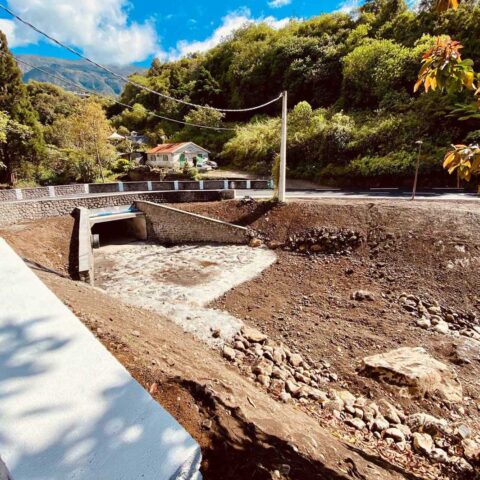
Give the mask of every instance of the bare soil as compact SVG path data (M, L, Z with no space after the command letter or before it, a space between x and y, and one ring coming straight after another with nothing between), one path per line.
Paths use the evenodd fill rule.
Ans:
M398 391L358 373L361 358L403 346L422 346L437 359L453 366L463 386L465 396L474 400L464 405L466 418L479 430L480 364L453 365L455 341L451 337L433 333L416 327L412 318L396 301L402 292L433 299L460 312L480 312L480 278L478 274L478 261L480 254L479 207L477 203L408 202L326 201L319 202L293 202L285 206L277 206L268 202L230 202L178 205L181 208L252 228L268 239L283 242L290 236L316 226L352 228L362 233L365 239L364 245L353 256L309 256L280 251L277 263L257 278L232 290L211 305L216 308L224 309L275 339L285 342L316 363L320 360L329 360L346 387L353 392L377 398L390 397L408 411L428 410L433 414L446 417L449 413L442 401L428 398L419 400L398 397ZM355 302L350 295L360 289L371 291L376 299L372 302ZM459 259L467 262L452 269L446 265ZM465 253L460 252L456 247L465 247Z
M242 203L234 201L175 205L180 208L253 228L265 239L283 242L291 235L315 226L353 228L364 236L364 244L351 256L308 256L278 250L278 261L257 278L230 291L212 305L216 308L222 308L288 345L312 361L327 360L339 377L338 383L352 391L377 399L386 397L409 412L420 410L454 420L458 416L478 432L480 423L479 384L480 364L458 365L453 362L454 338L421 330L396 300L402 292L428 297L461 312L479 312L480 209L475 203L325 200L317 202L293 202L284 207L265 202ZM101 291L49 272L38 272L39 276L74 312L133 375L190 433L200 443L204 456L202 471L206 479L337 479L434 478L425 465L406 465L386 459L350 434L350 439L297 407L279 403L212 351L157 314L122 304ZM390 350L401 346L423 346L435 357L455 369L464 388L465 405L447 405L437 398L414 399L398 396L397 390L360 374L358 368L362 357ZM0 230L0 234L25 258L62 274L68 272L73 248L70 240L74 221L69 218L57 218L17 225ZM374 302L354 302L350 294L359 288L374 293ZM282 464L292 468L280 477L271 477L274 470L286 472Z

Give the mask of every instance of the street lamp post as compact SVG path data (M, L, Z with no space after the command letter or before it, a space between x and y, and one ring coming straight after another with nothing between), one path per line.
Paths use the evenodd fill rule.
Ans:
M414 182L413 187L412 196L411 200L415 200L417 185L418 180L418 176L420 160L423 141L419 140L415 142L418 146L418 153L416 165Z
M288 105L288 92L284 90L282 98L282 114L281 135L280 158L280 166L278 188L278 200L281 202L285 202L286 198L286 172L287 150L287 127Z

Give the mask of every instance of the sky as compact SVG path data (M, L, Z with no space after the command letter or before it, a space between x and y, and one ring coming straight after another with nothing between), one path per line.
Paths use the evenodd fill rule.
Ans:
M352 11L361 0L169 0L0 0L0 4L6 6L23 18L62 42L80 51L97 62L112 65L134 64L148 67L155 56L163 61L174 60L190 53L205 51L219 43L233 31L247 23L265 21L275 28L280 28L292 18L308 18L323 13L339 10ZM65 58L75 58L72 54L50 43L30 29L15 21L5 12L0 10L0 29L6 33L10 48L17 54L32 54Z

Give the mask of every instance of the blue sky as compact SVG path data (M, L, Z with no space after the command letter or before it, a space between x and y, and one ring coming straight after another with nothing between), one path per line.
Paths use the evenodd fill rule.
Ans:
M175 59L192 52L205 50L217 44L229 33L247 22L266 21L275 28L279 28L291 18L307 18L326 12L342 9L347 11L357 5L358 0L203 0L157 1L145 0L40 0L0 0L6 3L10 9L53 36L100 62L119 65L132 64L149 65L153 57L157 56L164 60ZM47 42L27 28L11 20L6 13L0 12L0 29L4 31L14 52L68 58L72 58L71 54Z

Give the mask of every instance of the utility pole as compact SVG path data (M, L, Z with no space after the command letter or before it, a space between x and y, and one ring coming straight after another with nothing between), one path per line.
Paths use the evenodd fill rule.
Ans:
M286 172L287 150L287 125L288 103L288 92L284 90L282 98L282 122L281 135L280 158L280 169L279 173L278 194L278 199L281 203L286 201Z
M411 200L415 200L417 185L418 180L419 166L423 141L419 140L415 142L418 146L418 153L416 165L415 175L413 188Z

